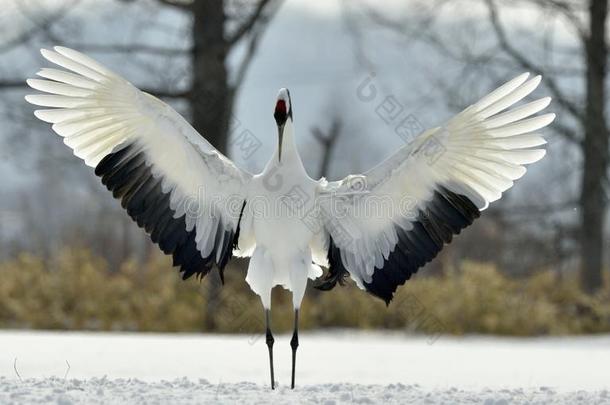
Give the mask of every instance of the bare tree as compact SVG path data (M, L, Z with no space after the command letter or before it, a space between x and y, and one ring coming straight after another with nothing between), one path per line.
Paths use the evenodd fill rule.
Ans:
M193 15L192 86L189 92L193 124L196 129L206 134L207 139L224 154L227 149L227 141L230 119L236 94L245 76L246 70L254 55L262 34L279 5L279 0L256 0L252 9L229 35L225 34L230 18L225 11L228 1L194 1L188 6L179 6ZM247 51L237 70L234 80L229 80L227 69L227 57L233 47L249 35ZM248 6L244 4L232 5L240 10Z
M584 3L579 2L548 0L533 0L529 2L535 7L550 8L560 14L567 23L571 24L582 45L585 70L584 74L585 90L584 100L575 100L560 90L557 77L518 51L510 42L500 19L498 5L492 0L486 0L491 23L500 46L517 64L524 68L545 75L545 83L566 114L570 114L580 125L584 137L577 137L570 133L569 137L577 140L583 154L583 166L581 178L580 207L580 230L581 286L586 291L592 293L598 290L602 285L604 226L605 221L607 197L605 192L609 154L608 145L608 129L605 117L606 106L605 89L607 54L607 45L605 36L608 7L607 0L589 0L588 9L583 10ZM588 11L588 28L577 16Z
M589 33L583 37L586 57L586 94L585 115L583 124L585 136L582 147L583 149L584 165L582 177L581 198L582 213L581 228L582 286L587 292L595 292L602 284L602 278L604 243L603 233L605 220L607 198L605 192L609 156L608 143L608 129L605 117L606 105L605 87L607 58L608 54L605 34L608 8L607 0L590 0L589 9Z

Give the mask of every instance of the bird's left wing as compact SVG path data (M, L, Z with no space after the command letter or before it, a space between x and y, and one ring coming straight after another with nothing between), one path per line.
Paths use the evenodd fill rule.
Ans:
M553 121L554 113L530 117L550 105L550 98L543 98L504 112L532 92L540 82L540 76L528 80L528 74L524 74L507 83L451 119L443 126L426 131L379 165L363 175L352 175L340 181L323 184L318 195L318 205L324 228L328 236L328 256L329 272L318 288L330 289L348 272L359 286L389 303L397 286L402 284L423 265L434 258L452 236L471 224L490 203L496 200L526 172L524 165L536 162L544 156L546 150L538 148L547 142L535 132Z
M175 111L169 106L156 98L139 90L127 81L89 57L71 49L56 46L53 51L42 49L42 55L49 61L65 69L43 69L37 74L45 79L28 79L28 86L48 94L27 95L26 100L34 105L52 108L34 111L38 118L52 124L53 130L63 138L65 144L89 166L93 167L103 183L121 203L133 220L147 232L164 253L173 255L174 266L179 266L184 279L196 274L204 277L215 263L221 272L231 255L239 234L238 222L246 196L246 191L251 175L241 170L214 148Z

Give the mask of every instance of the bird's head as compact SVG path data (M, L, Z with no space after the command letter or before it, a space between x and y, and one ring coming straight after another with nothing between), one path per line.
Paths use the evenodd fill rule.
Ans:
M288 121L292 122L293 116L292 104L289 90L285 88L281 88L278 93L274 113L274 118L277 124L278 130L278 148L279 152L278 156L278 160L281 161L282 144L285 126Z

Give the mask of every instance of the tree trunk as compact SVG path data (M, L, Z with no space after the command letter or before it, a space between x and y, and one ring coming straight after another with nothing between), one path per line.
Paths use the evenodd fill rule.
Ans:
M217 149L223 154L227 153L228 145L229 119L232 113L231 93L229 88L226 64L226 58L230 47L225 38L224 31L226 20L222 1L210 1L206 0L192 2L193 24L192 30L193 40L192 70L193 78L190 101L190 106L192 117L191 121L195 129L199 132ZM217 330L216 315L219 307L221 285L219 276L214 272L208 275L205 314L205 330L212 331Z
M603 253L603 234L605 215L605 195L604 186L608 161L608 137L605 116L605 83L607 51L605 37L608 0L590 0L589 8L590 28L590 34L586 41L586 88L585 137L583 145L584 163L581 194L581 286L586 292L593 293L602 286Z
M192 69L193 79L190 100L193 126L216 148L225 155L227 151L229 120L231 113L230 93L227 70L225 62L230 47L225 38L224 32L225 20L223 1L196 1L192 3L193 11L193 44Z

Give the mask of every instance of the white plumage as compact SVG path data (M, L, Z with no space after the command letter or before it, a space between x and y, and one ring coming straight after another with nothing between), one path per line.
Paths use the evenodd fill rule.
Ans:
M452 118L443 126L426 131L411 144L407 145L381 164L363 175L361 182L366 185L368 196L344 202L342 209L349 213L327 224L329 234L334 237L346 270L361 288L371 282L374 272L384 267L384 262L398 243L398 230L411 231L419 212L425 211L438 188L467 197L479 211L486 209L488 204L500 198L503 192L512 187L514 181L524 175L526 170L523 165L536 162L545 155L545 150L537 148L546 143L542 137L531 132L541 129L553 121L554 113L527 118L549 106L550 98L546 97L502 114L498 114L531 93L540 83L540 75L529 80L527 72L509 82ZM388 197L393 204L382 216L350 215L351 212L366 212L364 205L375 197L379 200ZM328 184L323 193L341 194L350 187L350 178ZM407 214L401 208L405 201L410 203ZM384 299L389 302L393 289ZM320 199L322 207L329 199ZM349 238L340 237L347 230Z
M145 93L94 60L74 50L56 46L53 51L42 50L43 57L66 70L43 69L37 74L46 80L28 79L29 86L44 93L25 97L29 103L48 108L35 111L37 117L49 123L78 157L90 165L135 221L146 230L165 253L171 254L185 277L207 274L215 263L221 272L232 255L251 256L246 281L261 298L268 319L273 286L282 285L292 291L295 311L295 332L293 336L293 386L298 313L308 278L316 278L323 274L319 266L330 267L319 288L328 291L349 274L359 286L389 303L395 291L446 244L526 172L525 166L543 158L545 140L536 132L553 121L554 114L533 115L548 107L551 98L543 98L506 111L537 88L542 78L522 74L459 113L442 126L428 130L370 171L334 182L310 179L304 168L295 145L290 93L280 89L274 114L278 132L278 147L261 174L253 175L237 167L210 144L168 105ZM273 339L268 325L267 340L271 359Z
M241 198L242 204L245 198L246 187L252 176L236 167L231 161L217 151L169 106L154 97L142 92L120 77L81 53L62 47L56 47L54 51L42 50L43 57L82 76L53 69L43 69L38 75L55 81L30 79L26 82L33 88L52 95L26 95L26 101L39 106L59 108L50 110L38 110L34 113L39 119L52 123L53 130L64 138L64 143L89 166L95 167L108 155L132 144L129 155L134 156L141 152L154 177L160 179L162 191L170 195L169 207L173 210L173 217L185 217L186 231L197 230L195 241L202 256L207 257L213 250L217 235L224 230L236 230L241 204L237 208L238 212L228 212L228 208L236 207L224 202Z

